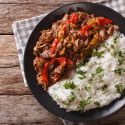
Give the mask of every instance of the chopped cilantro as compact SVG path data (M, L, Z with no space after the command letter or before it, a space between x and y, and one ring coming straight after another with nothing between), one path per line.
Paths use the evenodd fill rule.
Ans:
M82 76L79 76L79 77L81 80L86 78L85 73L86 75L86 71L83 71L79 69L78 71L77 69L77 73Z
M78 71L77 69L77 73L81 75L83 75L87 72L85 71L83 71L79 69Z
M111 45L111 48L114 49L114 45Z
M96 74L98 74L104 71L102 67L100 66L96 68Z
M90 77L89 81L91 84L93 80L96 76L97 74L99 78L101 78L104 76L104 69L100 66L96 68L96 72L92 73L91 78ZM102 80L103 79L101 79L101 80Z
M96 72L95 75L99 74L100 77L103 77L104 73L104 69L100 66L96 68Z
M124 59L122 51L118 51L118 60L120 66L123 62L124 60Z
M89 103L90 105L90 98L86 99L85 99L81 101L80 102L80 107L83 108L87 106Z
M75 98L75 96L76 95L72 94L68 97L69 102L73 102Z
M99 58L103 57L103 55L105 51L100 51L100 52L95 50L95 48L92 53L92 56L97 56Z
M124 58L119 58L118 61L119 65L123 64L124 60Z
M118 51L118 55L121 57L123 57L123 55L122 51Z
M119 65L120 65L124 62L124 58L123 53L121 50L117 51L118 50L114 51L113 56L117 58L118 60Z
M105 91L107 88L108 87L107 84L104 84L101 88L102 91Z
M68 81L70 82L66 82L64 85L65 88L68 89L74 89L76 86L73 81Z
M118 93L122 93L124 89L122 85L120 84L116 84L115 86Z
M96 101L96 102L93 103L98 107L100 106L100 102Z
M114 39L114 43L117 43L118 40L118 36L117 35Z
M81 81L82 80L86 78L85 74L84 76L80 76L78 77Z

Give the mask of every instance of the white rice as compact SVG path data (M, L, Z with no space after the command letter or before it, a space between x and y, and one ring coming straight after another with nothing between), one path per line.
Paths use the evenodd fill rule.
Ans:
M104 42L98 50L93 52L93 56L90 59L84 66L82 65L77 69L78 73L75 73L74 76L69 79L60 81L53 85L53 86L49 87L48 91L50 95L57 103L61 108L65 108L68 111L76 111L81 110L85 111L93 108L100 107L101 107L108 104L113 100L121 96L122 92L125 87L125 37L124 35L117 32L115 32L110 38L105 41Z

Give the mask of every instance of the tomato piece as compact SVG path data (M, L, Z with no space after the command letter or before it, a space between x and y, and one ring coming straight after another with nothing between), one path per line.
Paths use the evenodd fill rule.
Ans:
M51 49L50 48L51 53L55 53L57 45L58 45L59 41L57 38L55 38L52 44Z
M46 87L47 86L48 86L49 81L48 72L49 67L55 62L55 59L53 59L44 64L42 71L42 81Z
M63 35L66 34L67 30L67 25L65 23L63 26Z
M48 70L50 63L51 62L48 62L44 64L42 71L42 82L46 85L48 85L49 80L48 79Z
M113 21L107 18L102 17L98 17L97 20L97 22L98 24L103 26L104 25L113 23L111 22Z
M70 19L70 22L76 24L78 21L78 14L77 13L73 13Z

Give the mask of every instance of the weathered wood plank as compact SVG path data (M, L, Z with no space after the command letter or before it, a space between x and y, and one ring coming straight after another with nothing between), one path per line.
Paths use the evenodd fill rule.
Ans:
M23 81L20 70L20 67L13 67L9 68L0 68L0 95L6 94L8 95L12 94L13 95L20 95L31 94L31 93L29 89L29 88L24 86Z
M44 0L22 0L24 1L20 0L5 0L7 1L3 0L0 0L0 3L3 4L10 4L14 3L25 4L45 4L49 5L50 4L54 4L55 2L55 0L48 0L50 1L46 0L42 1ZM59 3L63 4L73 2L78 2L91 1L95 1L93 0L56 0L56 4L61 4Z
M0 124L4 123L8 124L7 123L29 124L38 123L44 125L50 125L48 124L55 125L62 125L62 124L59 119L50 113L41 106L32 95L25 95L21 96L17 95L16 96L10 95L0 95L0 100L3 100L1 101L0 102ZM100 121L87 124L85 125L117 125L125 123L125 118L124 116L125 112L125 108L123 108L116 114L112 116L105 119L101 120Z
M18 66L19 64L17 53L15 40L14 37L15 36L7 35L0 35L0 68L9 67Z
M13 95L18 94L31 94L31 93L28 88L24 87L23 82L23 81L20 68L18 59L16 47L14 37L13 35L0 35L0 94L15 94Z
M0 100L3 100L1 101L0 102L0 124L4 123L8 124L7 123L11 124L14 123L20 124L27 123L29 124L32 123L41 123L43 125L50 125L48 124L55 125L62 125L61 121L56 117L42 107L36 100L32 95L15 96L5 95L0 95Z
M31 17L41 15L39 14L43 14L52 10L64 4L70 3L73 2L79 2L76 0L71 0L73 1L67 0L57 0L55 3L55 0L52 0L48 2L48 0L43 1L43 0L39 1L41 0L34 0L36 1L31 0L27 0L23 1L19 0L15 1L17 0L8 0L7 2L3 0L1 0L0 9L0 34L12 34L12 27L11 27L13 22L17 20L19 20ZM85 1L87 0L83 0L81 1ZM94 1L92 0L91 0L89 1ZM11 4L8 4L9 3Z

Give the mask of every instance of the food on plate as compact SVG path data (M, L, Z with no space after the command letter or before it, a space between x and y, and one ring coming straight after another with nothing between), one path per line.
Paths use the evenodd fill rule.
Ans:
M104 17L98 17L94 15L83 12L74 12L70 14L64 14L63 18L53 23L51 28L46 30L41 31L41 34L33 50L35 56L34 63L34 67L37 73L38 84L41 85L60 106L62 108L64 108L68 111L77 111L81 110L85 111L94 108L103 106L109 104L113 100L117 98L122 94L125 87L125 46L124 44L125 38L123 34L120 34L119 29L117 25L113 24L112 20Z

